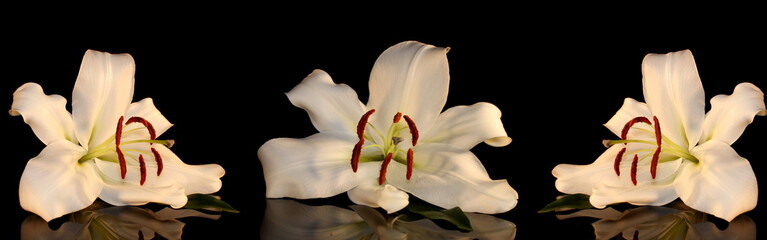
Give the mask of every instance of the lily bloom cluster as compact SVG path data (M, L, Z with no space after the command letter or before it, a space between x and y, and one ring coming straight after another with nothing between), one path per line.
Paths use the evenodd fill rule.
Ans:
M704 93L693 56L689 50L664 54L650 54L645 57L642 66L645 103L627 97L622 107L604 126L621 138L617 140L606 140L605 144L608 148L594 163L587 165L560 164L553 169L553 175L558 178L555 185L559 191L571 194L580 193L590 195L590 203L598 209L614 203L627 202L636 205L664 205L678 198L692 208L729 221L756 206L758 194L757 182L749 161L738 155L730 145L737 140L756 115L766 115L763 91L751 83L742 83L736 86L731 95L717 95L711 99L711 109L705 114Z
M279 138L268 141L259 149L258 154L264 169L267 190L266 196L270 198L292 197L300 199L329 197L346 192L351 200L357 204L383 208L391 214L407 206L410 193L432 204L445 208L459 207L466 212L497 213L508 211L516 205L518 196L505 180L492 180L477 157L468 150L482 142L498 147L507 145L512 141L507 135L500 120L501 112L497 107L489 103L453 107L441 112L445 104L449 86L449 70L446 55L448 49L411 41L397 44L384 51L375 63L369 79L370 96L367 105L360 102L355 91L345 84L336 84L325 71L315 70L287 94L292 104L306 110L318 133L303 139Z
M59 95L46 95L41 86L35 83L27 83L16 89L10 112L12 116L21 116L37 136L46 146L39 155L29 160L20 180L19 193L20 203L23 208L38 215L47 221L86 208L98 198L117 206L146 204L152 202L167 204L175 208L183 207L187 202L187 195L197 193L206 194L218 191L221 187L221 178L225 173L223 168L217 164L197 165L186 165L169 148L174 141L156 139L173 125L156 108L151 98L132 103L135 66L133 58L127 54L113 54L89 50L84 55L72 96L72 114L66 110L66 99Z

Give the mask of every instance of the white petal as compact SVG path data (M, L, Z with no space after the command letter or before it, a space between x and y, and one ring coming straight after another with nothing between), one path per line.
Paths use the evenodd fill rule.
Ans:
M172 125L160 112L155 106L151 98L145 98L138 102L131 103L125 113L125 122L132 117L137 116L141 117L151 123L156 132L156 135L159 136L169 129ZM143 126L142 124L136 124L136 126ZM139 132L144 133L147 131L140 131Z
M263 168L266 185L266 197L271 198L289 197L302 199L330 197L347 191L355 187L362 181L377 178L380 167L380 162L360 162L357 173L352 171L351 164L352 149L357 142L357 137L353 133L343 134L335 133L319 133L302 139L280 138L270 140L260 147L258 154Z
M406 41L390 47L379 56L371 72L369 86L370 97L367 106L378 111L371 118L372 123L379 129L387 129L396 113L400 112L411 117L415 122L420 131L427 132L434 123L445 104L448 92L449 78L449 69L446 55L447 49L412 41Z
M113 183L104 184L104 187L99 198L110 204L117 206L134 205L134 206L146 204L152 202L170 205L175 208L183 207L187 202L187 198L182 187L177 185L163 186L143 186L131 183L127 184Z
M46 145L59 140L65 140L76 143L77 141L74 132L74 127L71 114L66 110L66 99L59 95L45 95L41 86L35 83L26 83L17 89L13 95L13 102L9 113L13 116L17 116L21 115L26 123L29 124L36 136Z
M118 119L125 113L131 101L133 95L135 64L132 57L128 54L113 54L91 50L87 50L84 56L73 92L72 99L72 113L77 137L82 146L92 147L100 144L114 133Z
M706 115L703 127L703 135L700 141L701 144L711 139L716 139L724 142L730 144L734 143L740 136L748 125L752 122L755 115L759 114L764 115L765 111L764 94L759 88L750 83L742 83L737 85L732 95L717 95L711 99L711 109Z
M446 143L462 149L468 150L472 148L477 144L483 141L489 145L498 147L508 145L512 139L508 137L500 119L501 113L499 109L493 104L481 102L470 106L459 106L453 107L440 114L434 127L427 133L423 135L424 142Z
M508 211L517 205L518 193L504 180L492 180L477 157L470 152L444 144L425 143L418 145L414 151L414 171L410 180L406 180L406 166L394 161L388 166L387 182L428 202L444 208L460 207L463 211L493 214Z
M673 184L662 182L663 183L651 184L647 184L639 186L618 186L600 185L594 188L589 200L592 205L597 208L603 208L611 204L626 202L635 205L642 206L647 205L658 206L667 204L679 197L675 193Z
M144 185L139 184L140 175L139 170L139 166L134 161L128 160L126 179L122 179L120 175L120 169L117 163L96 159L95 161L101 173L101 177L104 182L104 188L99 198L113 205L118 206L133 205L133 206L146 204L151 202L167 204L175 208L183 207L187 203L187 198L184 190L182 181L177 181L172 177L178 177L177 175L169 176L165 176L165 170L159 179L165 179L159 182L156 177L156 168L147 168L147 179Z
M610 120L603 125L606 127L617 136L621 136L621 133L626 123L635 118L640 116L645 117L652 121L652 115L646 103L639 102L631 98L625 98L622 106ZM654 131L654 127L644 124L637 124L633 127L643 127L652 131ZM643 131L630 131L629 134L639 134L644 133ZM654 133L650 137L654 140Z
M71 239L77 239L79 233L83 231L86 226L82 224L73 222L64 222L59 228L55 230L50 229L47 222L41 218L35 215L30 215L21 223L21 234L20 239L25 240L48 240Z
M653 114L658 117L663 134L677 144L691 148L698 142L702 133L705 106L704 91L700 80L692 53L687 50L663 54L649 54L644 58L642 66L644 93L645 100Z
M697 210L708 213L728 221L743 213L751 210L757 205L758 189L755 175L748 160L739 156L727 143L715 140L711 140L691 150L693 154L700 162L696 164L686 164L674 184L677 192L684 203Z
M199 193L202 194L208 194L216 192L221 188L222 184L220 178L224 176L225 171L219 164L189 165L185 163L169 149L163 145L157 144L154 147L163 158L164 167L162 172L158 178L161 182L166 180L184 188L184 194L187 195ZM152 173L149 169L147 174L156 176L156 172Z
M85 150L69 141L57 141L49 144L38 156L29 160L20 180L19 191L20 204L24 209L37 214L47 221L84 208L92 204L102 190L102 182L95 170L92 162L78 164L78 159L85 155Z
M367 225L363 223L363 219L357 214L350 210L328 205L326 206L309 206L292 200L280 199L266 199L266 208L261 229L261 239L294 239L298 240L311 239L324 239L328 238L345 239L360 239L364 236L370 234L372 231Z
M604 183L606 180L615 181L618 177L614 171L614 161L616 154L624 147L619 145L614 145L598 157L596 161L588 165L558 164L552 171L553 176L557 178L555 182L555 186L558 191L569 194L575 194L579 193L591 195L593 188Z
M336 84L328 74L322 70L315 70L299 84L286 94L293 105L306 110L315 128L321 132L330 131L336 131L355 132L359 120L365 111L365 107L360 101L355 91L345 84Z
M368 206L376 208L380 207L384 209L389 213L393 213L402 209L409 204L409 195L406 193L389 184L379 185L377 181L372 179L369 181L365 181L361 183L356 187L348 191L347 193L349 197L354 203Z

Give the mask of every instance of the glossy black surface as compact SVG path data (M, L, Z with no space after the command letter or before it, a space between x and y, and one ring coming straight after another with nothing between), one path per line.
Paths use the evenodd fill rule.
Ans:
M190 164L219 163L227 170L219 196L242 212L238 214L225 213L217 220L186 218L183 237L189 239L202 239L208 237L236 238L243 236L259 236L266 205L262 169L255 152L262 143L276 137L306 137L316 132L304 111L291 105L284 94L314 69L324 69L338 82L350 85L366 103L368 92L367 82L372 65L380 53L390 46L405 40L417 40L438 46L451 47L449 55L451 78L447 107L485 101L497 105L503 112L502 120L513 142L507 147L495 148L482 144L473 149L494 179L506 179L520 194L519 205L512 211L494 216L515 224L517 239L548 238L588 239L594 237L593 218L558 220L554 214L539 214L535 212L558 196L550 170L558 163L589 164L604 151L601 140L615 137L602 125L616 112L626 96L642 100L641 61L647 53L692 49L708 100L718 94L730 94L737 83L748 81L767 90L765 38L746 33L727 31L720 32L667 29L657 32L651 27L616 29L585 24L532 26L518 20L508 24L496 23L494 32L455 28L433 29L428 21L422 28L397 31L398 24L361 30L330 25L269 27L238 22L235 29L200 26L174 27L159 33L133 28L103 32L81 31L70 37L38 30L34 35L15 33L1 55L0 107L10 108L13 91L23 83L33 81L41 84L47 94L60 94L69 100L83 53L88 49L132 53L137 65L134 101L151 96L160 110L175 126L162 136L177 141L172 150ZM3 233L15 238L21 224L31 214L18 207L18 182L27 160L37 155L43 147L22 119L2 114L0 118L0 127L3 131L1 188L5 197ZM749 159L762 186L767 178L767 154L764 150L767 119L758 116L733 147L742 156ZM746 214L759 227L767 226L765 215L767 199L762 196L755 210ZM334 198L306 201L310 205L332 205L346 208L352 204L344 194ZM717 226L726 228L726 221L714 220Z

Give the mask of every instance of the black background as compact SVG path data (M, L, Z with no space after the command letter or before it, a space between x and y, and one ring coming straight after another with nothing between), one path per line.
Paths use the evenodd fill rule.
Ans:
M473 149L494 179L506 179L520 194L519 204L515 209L497 216L515 223L518 228L518 239L565 237L579 239L593 238L592 219L558 221L552 214L535 213L557 196L551 169L558 163L588 164L604 151L601 140L615 137L602 126L620 107L625 96L643 101L640 65L646 53L692 49L708 100L717 94L730 94L738 83L747 81L767 89L765 38L754 33L731 30L691 30L684 25L608 27L586 22L531 25L524 21L496 22L486 30L446 26L435 20L415 23L417 29L406 29L397 24L371 26L365 29L310 22L297 26L273 26L261 23L248 24L241 22L236 26L205 25L180 27L171 22L152 28L160 31L143 31L138 27L121 26L107 33L93 32L87 28L61 32L43 30L6 35L8 42L1 56L0 107L10 108L13 91L24 82L40 83L47 94L60 94L69 100L83 54L87 49L132 54L137 64L134 102L150 96L162 113L175 125L161 137L176 140L173 151L189 164L219 163L227 170L219 196L242 212L238 214L225 213L220 220L185 219L184 238L258 236L265 206L263 174L257 155L257 148L270 138L283 137L301 138L316 133L304 111L292 106L284 94L314 69L324 69L339 83L345 83L355 89L363 102L367 101L369 72L378 55L390 46L405 40L415 40L452 49L448 54L451 79L447 107L472 104L481 101L493 103L501 109L506 130L513 141L508 147L496 148L481 144ZM44 147L20 117L0 116L0 128L3 134L1 187L5 200L6 218L3 235L17 233L21 222L29 214L18 205L18 182L27 160L37 155ZM759 182L767 181L767 155L764 151L767 119L758 117L733 146L740 155L750 160ZM766 199L762 193L757 208L747 214L760 226L766 226L765 209ZM313 204L350 205L345 195L309 202Z

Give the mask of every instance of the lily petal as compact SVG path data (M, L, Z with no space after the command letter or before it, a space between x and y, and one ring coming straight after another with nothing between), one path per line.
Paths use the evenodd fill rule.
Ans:
M137 184L122 184L113 179L111 181L105 184L99 198L112 205L119 206L134 205L132 206L143 205L152 202L166 204L174 208L180 208L187 204L187 197L184 192L184 188L178 185L160 186L154 186L146 185L142 186Z
M684 203L694 209L711 214L720 218L730 221L740 214L751 210L756 206L758 195L758 189L755 175L748 160L740 156L727 143L716 140L711 140L691 150L692 154L701 162L697 164L691 163L685 165L674 183L676 191Z
M641 186L620 186L600 185L594 188L589 199L591 204L597 208L603 208L611 204L625 202L639 206L649 205L656 206L664 205L678 198L674 189L674 184L668 183L660 183L658 184L648 184Z
M315 70L299 84L286 94L293 105L306 110L315 128L321 132L330 131L343 131L350 132L355 131L358 121L365 111L365 107L359 100L355 91L345 84L336 84L328 74L322 70Z
M406 166L402 164L394 164L388 165L387 182L428 202L444 208L460 207L463 211L485 213L491 214L505 212L516 206L518 197L517 192L504 180L492 180L477 157L469 151L459 149L447 144L426 143L414 149L414 171L410 180L406 179Z
M141 117L151 123L156 132L156 135L159 136L169 129L173 125L164 117L156 107L153 102L153 98L145 98L138 102L131 103L128 108L124 115L126 120L132 117L137 116ZM146 131L138 131L141 133L149 135ZM138 124L135 126L142 126L144 125ZM143 139L147 139L149 137L143 137ZM122 137L126 137L125 135Z
M687 50L664 54L649 54L644 58L642 66L644 93L645 100L654 115L658 117L664 135L676 143L691 148L696 145L702 133L705 103L704 92L692 53Z
M646 103L640 102L631 98L625 98L622 106L610 120L603 125L617 136L621 136L621 133L626 123L637 117L645 117L652 120L652 114ZM648 138L655 142L655 138L654 134L650 134L640 131L630 131L629 134L644 134L644 137L639 138ZM654 131L651 126L646 126L650 131ZM638 123L635 127L642 127ZM634 139L637 137L632 137L630 138Z
M87 50L84 56L73 92L72 99L72 114L75 126L75 132L81 145L88 148L98 145L115 133L115 126L118 120L126 111L131 101L133 95L135 64L133 58L128 54L113 54L91 50Z
M422 132L428 132L429 128L433 125L446 102L449 82L449 68L445 48L440 48L414 41L406 41L390 47L379 56L371 72L369 86L370 97L367 106L372 109L377 109L376 113L372 117L372 122L378 129L386 129L391 124L392 118L396 113L400 112L411 117Z
M78 143L74 132L74 127L71 114L66 110L66 99L59 95L45 95L41 86L35 83L26 83L17 89L13 94L14 98L9 114L13 116L17 116L21 115L26 123L30 126L37 137L46 145L59 140L66 140L74 143Z
M615 174L613 166L615 157L624 146L614 145L598 157L596 161L588 165L560 164L554 167L552 171L553 176L557 178L555 182L555 186L558 191L568 194L575 194L579 193L591 195L594 188L599 185L603 184L606 179L613 181L619 177Z
M185 163L169 149L163 145L153 146L163 158L164 165L164 169L159 177L161 182L164 179L184 187L184 194L187 195L198 193L203 194L208 194L216 192L222 187L222 181L219 179L224 176L225 170L219 164L190 165Z
M271 198L289 197L302 199L330 197L347 191L357 186L361 181L373 179L377 176L380 168L380 162L361 162L356 173L352 171L350 163L352 153L352 149L358 140L354 133L319 133L302 139L280 138L273 139L262 145L258 152L263 168L266 185L266 197Z
M452 107L439 115L435 125L428 133L424 134L424 142L434 142L450 144L461 149L468 150L472 148L477 144L483 141L489 145L498 147L508 145L512 139L508 137L500 119L501 115L501 111L494 105L489 103L480 102L470 106L460 106Z
M45 147L39 155L29 160L20 180L19 191L20 206L26 210L37 214L47 221L57 218L64 215L87 207L93 203L102 190L102 183L91 162L77 163L78 159L85 155L85 150L69 141L56 141Z
M356 187L348 191L347 193L349 197L354 203L376 208L380 207L384 209L389 213L393 213L406 207L409 203L409 195L393 186L388 184L383 185L379 185L377 181L370 180L372 181L365 181L361 183Z
M703 127L703 135L700 141L700 145L711 139L716 139L724 142L728 144L734 143L741 135L747 126L752 122L755 115L763 115L767 114L765 107L763 92L757 87L750 83L742 83L737 85L731 95L717 95L711 99L711 109L706 115Z

